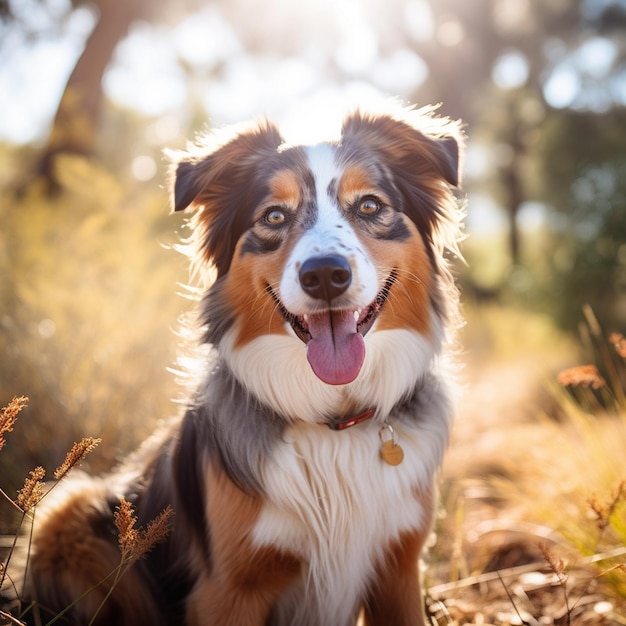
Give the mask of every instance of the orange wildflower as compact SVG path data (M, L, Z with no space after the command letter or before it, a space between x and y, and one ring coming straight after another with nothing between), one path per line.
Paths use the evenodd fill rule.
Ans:
M579 386L590 387L595 390L602 388L606 385L606 381L599 373L596 365L583 365L574 367L561 371L557 377L558 382L563 386Z

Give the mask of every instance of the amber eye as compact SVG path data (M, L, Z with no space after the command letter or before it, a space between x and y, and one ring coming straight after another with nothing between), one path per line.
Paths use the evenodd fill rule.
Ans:
M372 196L368 196L361 199L358 206L358 211L360 214L369 216L374 215L379 212L382 208L382 203L376 198Z
M265 213L264 219L267 224L271 226L277 226L281 225L285 222L287 218L285 212L281 209L277 207L273 207Z

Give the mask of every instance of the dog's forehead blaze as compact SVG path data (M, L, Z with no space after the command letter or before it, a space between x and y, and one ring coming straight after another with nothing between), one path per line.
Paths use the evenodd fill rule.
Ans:
M270 178L269 185L272 202L293 206L298 206L300 202L302 193L300 178L296 172L291 169L285 168L277 171Z
M376 330L385 330L401 328L414 329L427 338L430 334L430 296L433 286L433 269L423 241L414 224L408 218L403 217L413 235L405 241L375 239L367 236L362 238L364 245L381 273L386 277L390 268L396 268L397 278L389 293L388 300L382 309L376 325Z

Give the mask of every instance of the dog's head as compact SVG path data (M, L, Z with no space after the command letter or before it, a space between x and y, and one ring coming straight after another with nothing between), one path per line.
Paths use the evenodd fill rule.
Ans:
M216 139L215 135L176 158L173 191L174 210L197 209L193 220L197 260L214 267L217 277L206 297L205 314L208 340L217 345L228 336L228 350L236 351L259 340L290 341L290 351L305 356L316 377L329 385L344 385L356 380L367 356L369 336L387 330L403 329L427 340L435 334L433 319L445 316L446 249L455 248L461 213L453 189L459 185L459 156L463 137L458 123L436 117L431 110L385 114L353 113L345 119L340 140L311 146L287 145L274 125L266 122Z

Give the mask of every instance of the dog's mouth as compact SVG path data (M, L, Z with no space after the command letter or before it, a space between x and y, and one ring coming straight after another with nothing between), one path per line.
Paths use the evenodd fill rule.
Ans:
M307 358L315 374L324 382L335 385L346 384L353 381L357 377L365 357L365 347L363 338L372 327L388 297L397 276L396 270L392 270L385 283L372 302L367 307L360 309L330 309L301 316L289 312L268 284L267 289L284 319L290 324L296 334L307 346Z

